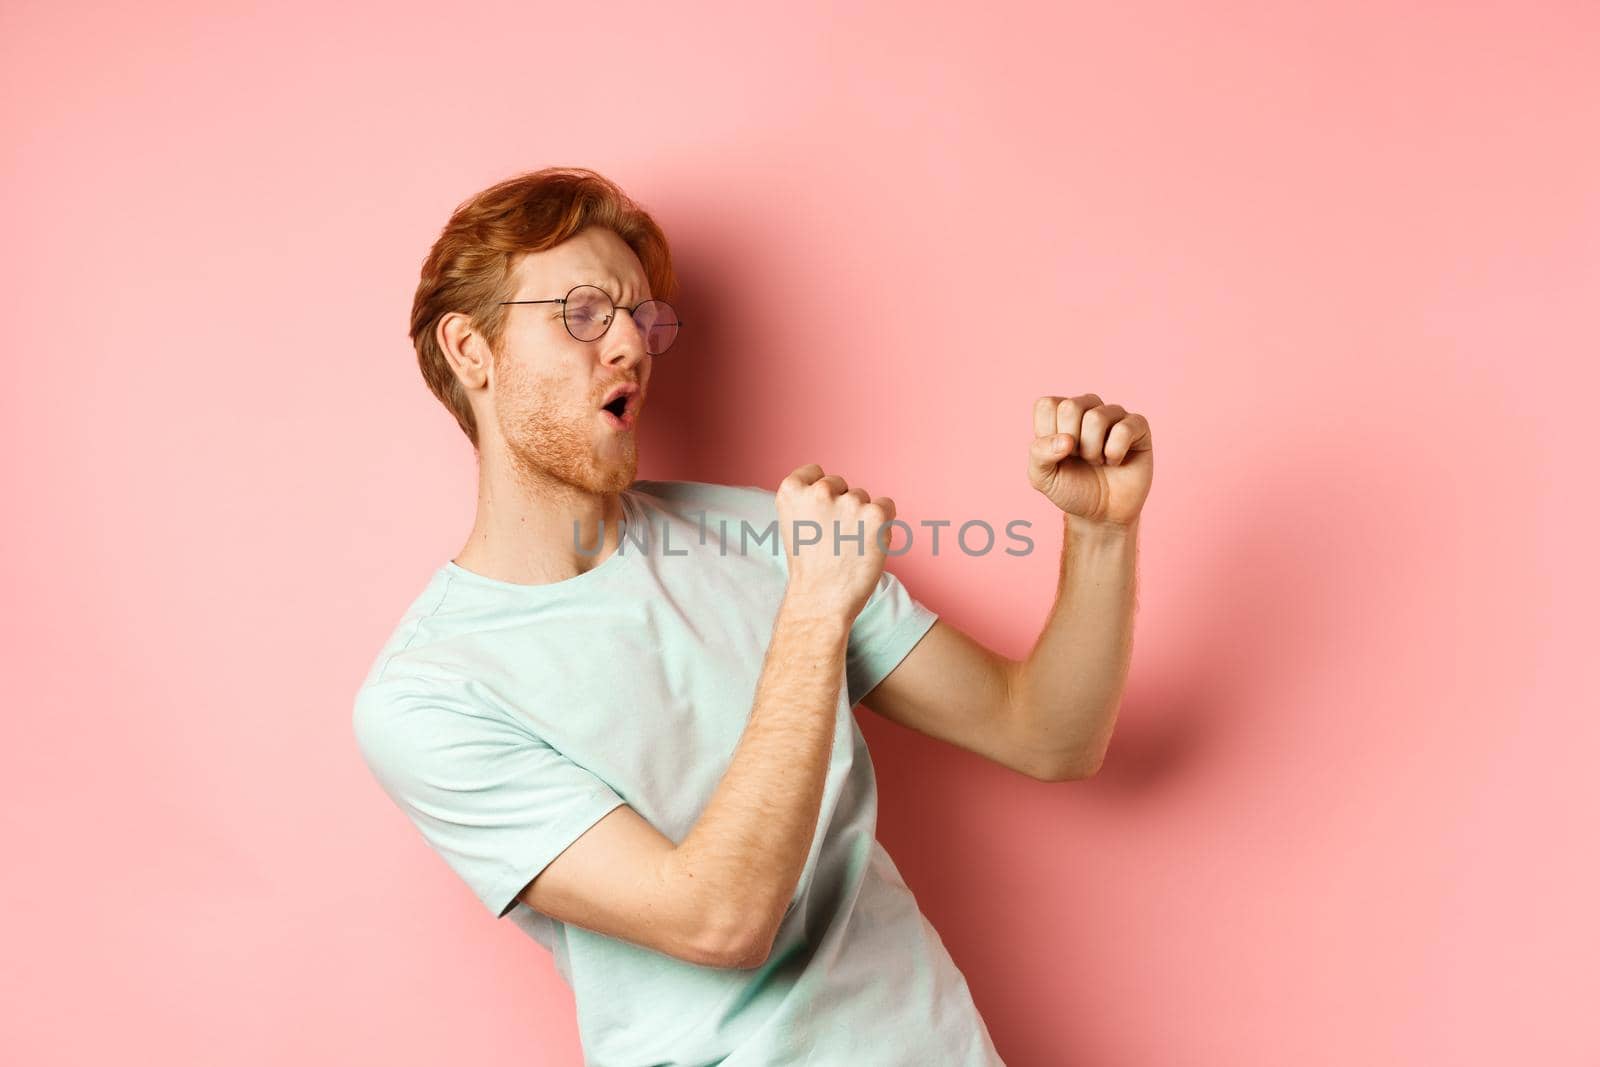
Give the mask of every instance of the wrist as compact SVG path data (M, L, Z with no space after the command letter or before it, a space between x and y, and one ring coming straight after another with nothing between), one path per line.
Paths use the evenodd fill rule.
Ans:
M824 639L842 639L847 635L850 627L850 612L833 597L809 593L790 587L786 591L779 608L778 619L789 626L802 628Z
M1138 529L1138 516L1126 523L1121 523L1104 520L1092 520L1064 512L1064 534L1068 546L1089 549L1114 549L1124 547L1136 537Z

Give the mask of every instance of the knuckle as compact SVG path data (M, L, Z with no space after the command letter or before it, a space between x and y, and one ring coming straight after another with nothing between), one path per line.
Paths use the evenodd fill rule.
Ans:
M803 487L813 481L816 476L821 474L821 468L816 463L808 463L796 468L785 477L781 484L786 485L792 489Z

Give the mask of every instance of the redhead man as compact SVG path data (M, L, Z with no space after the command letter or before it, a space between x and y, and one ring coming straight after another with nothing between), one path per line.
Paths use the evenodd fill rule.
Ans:
M383 647L355 698L354 727L362 755L383 788L494 917L508 917L547 949L574 992L585 1062L595 1065L898 1065L972 1067L1002 1063L963 976L875 835L877 806L871 759L852 711L857 705L1045 782L1084 779L1101 765L1124 688L1132 647L1137 521L1152 480L1151 434L1145 419L1091 393L1035 401L1028 479L1064 513L1058 597L1032 653L1018 662L989 651L916 601L883 565L896 540L895 504L810 463L768 488L636 479L638 435L657 361L671 374L679 330L668 241L649 215L598 173L552 167L494 185L456 209L424 264L410 324L425 381L458 421L479 456L477 519L460 551L434 571Z

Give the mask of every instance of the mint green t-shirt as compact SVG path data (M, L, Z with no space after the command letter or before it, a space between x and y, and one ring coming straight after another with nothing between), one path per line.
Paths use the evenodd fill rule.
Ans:
M835 1065L986 1067L1002 1063L961 973L876 836L877 804L873 766L853 709L921 639L937 618L886 571L851 629L816 836L768 960L751 970L698 965L538 913L516 898L533 877L605 814L624 802L674 842L684 839L712 796L744 731L788 573L772 491L694 482L640 480L622 494L625 528L619 548L585 574L545 585L508 584L445 562L405 613L355 696L354 728L362 756L385 791L494 917L507 917L551 952L557 969L573 990L586 1064L596 1067Z

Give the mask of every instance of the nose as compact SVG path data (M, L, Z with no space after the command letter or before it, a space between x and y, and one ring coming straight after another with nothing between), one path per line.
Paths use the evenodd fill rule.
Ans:
M613 318L603 338L602 362L608 366L630 371L647 357L645 342L641 331L631 313L619 307L615 309Z

